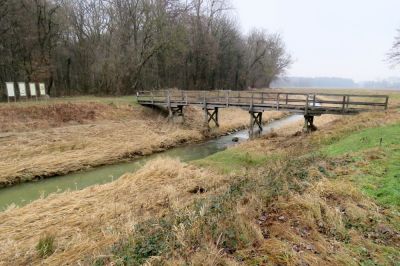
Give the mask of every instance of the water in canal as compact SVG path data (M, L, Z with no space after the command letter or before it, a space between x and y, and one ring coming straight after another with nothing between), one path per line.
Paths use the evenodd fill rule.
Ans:
M239 140L239 142L247 140L249 136L247 130L242 130L230 135L221 137L196 144L192 144L181 147L174 148L160 153L147 156L128 162L98 167L88 170L42 180L34 182L23 183L12 187L0 189L0 211L4 210L13 203L19 206L25 205L32 201L50 194L70 190L79 190L92 185L109 183L117 179L125 173L136 171L148 161L158 157L169 157L178 158L182 161L186 162L203 158L215 153L223 150L235 144L232 140L236 136ZM264 127L264 134L294 122L301 120L303 116L297 115L293 115L286 118L272 122Z

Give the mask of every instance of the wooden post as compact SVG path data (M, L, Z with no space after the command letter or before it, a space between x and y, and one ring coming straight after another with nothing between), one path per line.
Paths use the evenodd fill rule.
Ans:
M277 96L277 110L279 110L280 104L280 93L278 93Z
M254 134L254 115L252 111L248 112L250 113L250 118L249 133L249 137L250 139L253 138Z
M385 105L385 110L389 109L388 108L389 96L386 96Z
M203 102L204 116L205 114L204 119L205 126L208 130L209 129L208 116L208 112L206 98L206 93L207 92L203 91Z
M262 112L255 112L252 110L249 111L250 117L249 135L250 138L253 138L255 135L254 128L257 124L258 128L258 132L261 134L262 130L263 132L262 121Z
M167 102L168 110L169 114L168 119L170 122L173 118L173 112L171 107L171 103L170 92L168 89L167 94Z
M303 130L304 132L309 133L313 131L316 131L317 129L317 128L314 124L314 116L310 115L304 115L304 117L305 121Z
M317 106L316 105L316 95L314 92L313 99L313 107Z
M347 96L343 96L342 109L343 114L345 111L346 97Z
M185 96L185 103L187 106L188 102L188 98L187 91L184 92Z
M309 105L308 107L309 103L309 96L307 93L306 98L305 113L306 116L308 113L308 109Z
M219 109L220 108L216 107L215 106L214 111L211 115L210 120L211 118L210 122L212 119L215 123L216 127L219 127L219 118L218 113Z

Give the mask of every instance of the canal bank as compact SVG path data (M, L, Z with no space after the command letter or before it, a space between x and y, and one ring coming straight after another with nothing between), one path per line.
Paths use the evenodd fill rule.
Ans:
M141 157L130 162L126 162L98 167L88 170L50 178L43 179L35 182L28 182L0 189L0 212L11 206L23 206L37 199L47 196L52 193L59 193L67 191L71 191L80 190L90 186L103 184L111 182L117 179L127 172L131 173L136 171L142 167L147 162L158 158L167 157L175 158L185 162L201 159L241 142L246 141L249 137L247 129L199 143L191 144L170 149L162 152ZM271 122L265 125L263 134L267 134L273 131L290 125L294 123L302 121L302 116L298 115L294 115ZM236 138L239 142L233 142Z

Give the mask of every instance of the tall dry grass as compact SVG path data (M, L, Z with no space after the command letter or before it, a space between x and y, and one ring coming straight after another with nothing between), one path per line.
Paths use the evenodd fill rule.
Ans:
M277 151L287 153L287 157L272 166L268 164L256 169L249 168L224 177L211 169L201 169L169 159L159 159L148 164L136 174L127 174L115 182L78 191L64 193L39 200L19 209L12 209L0 214L0 264L47 264L51 265L89 263L98 258L111 257L110 246L128 236L135 237L134 225L151 218L164 217L180 210L190 213L189 205L195 200L201 198L213 200L213 195L223 194L232 183L244 176L254 180L263 179L266 175L277 173L272 183L267 180L270 185L258 186L233 199L227 218L217 226L227 229L231 226L253 245L235 252L250 262L249 258L258 259L266 255L274 260L267 261L292 265L300 263L318 264L324 262L330 265L347 262L351 255L342 243L338 243L332 235L319 232L322 224L328 232L335 229L338 237L347 236L343 232L343 221L346 217L337 213L338 204L345 204L346 208L353 208L355 221L365 216L361 209L366 208L370 212L373 205L348 185L327 180L321 174L315 165L306 165L312 179L302 182L306 184L301 194L291 190L289 182L282 187L291 193L272 199L272 205L266 205L258 192L271 188L274 182L287 181L292 170L286 163L294 161L304 152L312 150L314 141L328 132L337 132L375 125L376 121L366 114L358 117L348 117L321 125L321 130L313 135L285 136L286 129L277 132L278 136L274 138L268 137L245 143L239 148L246 152L256 152L271 155ZM220 247L225 237L200 236L200 226L204 226L204 215L211 207L205 204L198 215L199 223L183 230L176 228L177 237L192 253L176 254L168 261L171 265L189 260L196 264L214 263L235 264L236 260ZM55 249L51 256L41 259L35 248L42 237L53 236ZM387 123L399 121L398 113L377 115ZM192 251L189 244L194 239L201 242L203 248ZM188 191L198 187L207 188L207 193L194 195ZM327 201L336 197L342 201ZM357 202L367 207L354 206ZM309 183L313 180L321 180L316 183ZM363 235L353 233L357 238Z
M246 111L237 109L222 109L220 115L221 125L219 129L214 128L209 132L205 132L203 126L203 114L201 109L188 107L185 111L186 119L184 124L178 123L168 123L165 115L156 110L138 106L125 106L119 107L98 103L77 103L61 104L33 106L22 108L34 108L31 115L21 117L18 109L12 111L19 114L7 119L5 110L1 115L1 119L8 121L6 125L11 132L0 134L0 143L2 150L0 157L0 186L8 185L31 180L36 177L45 177L62 174L96 166L115 163L124 160L161 151L185 143L194 142L225 133L237 128L243 128L249 124L249 115ZM277 119L285 114L278 112L272 112L263 119ZM43 122L42 115L49 120L52 126ZM48 109L57 110L46 115ZM33 123L35 127L29 127L29 121ZM23 126L28 126L26 130L22 130ZM81 114L82 109L87 110ZM81 123L76 122L82 119Z
M208 194L213 193L229 181L229 177L220 176L205 170L200 170L172 159L158 159L149 163L135 174L127 174L111 184L95 186L79 191L75 191L51 196L45 199L38 200L27 206L17 209L11 209L0 214L0 265L9 265L44 264L57 265L76 264L100 255L104 250L119 239L132 233L135 224L149 217L159 217L171 210L177 208L182 208L203 195L188 192L198 186L207 188ZM35 249L40 239L48 234L54 237L55 249L52 255L42 260Z

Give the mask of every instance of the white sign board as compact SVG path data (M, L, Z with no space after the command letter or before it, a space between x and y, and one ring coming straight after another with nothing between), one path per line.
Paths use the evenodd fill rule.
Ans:
M29 83L30 95L31 96L37 96L36 88L36 84L34 83Z
M10 97L15 97L15 90L14 83L12 82L7 82L6 84L7 96Z
M40 96L45 96L46 94L45 88L45 84L43 83L39 83L39 86Z
M20 96L21 97L25 97L27 96L26 89L26 84L23 82L19 82L18 85Z

